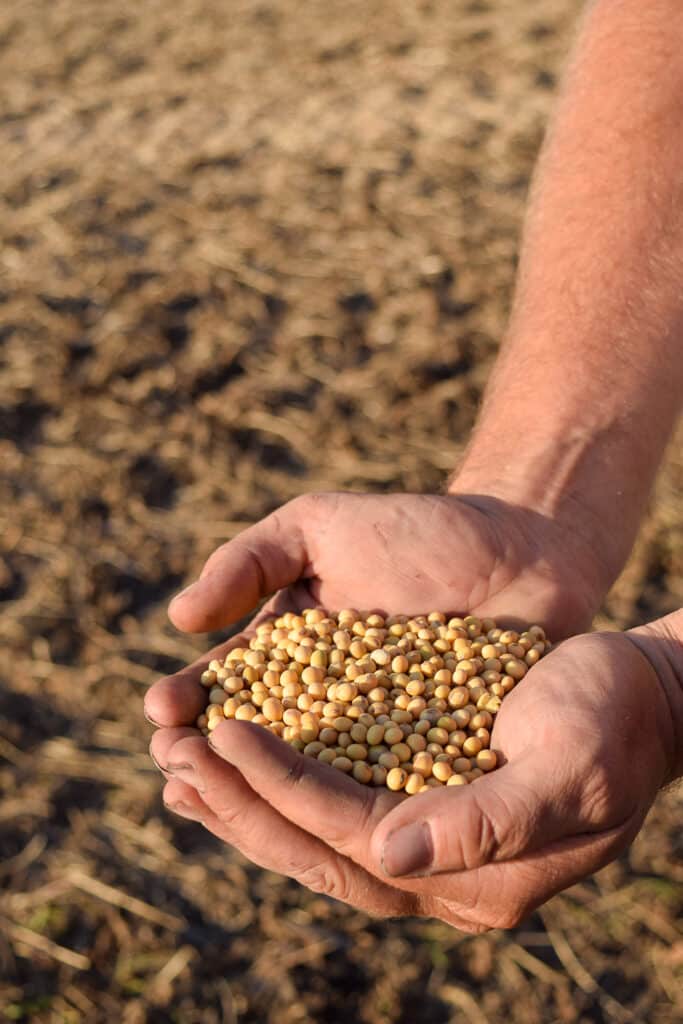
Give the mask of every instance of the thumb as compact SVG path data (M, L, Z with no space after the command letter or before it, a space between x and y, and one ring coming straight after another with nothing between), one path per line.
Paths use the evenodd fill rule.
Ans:
M187 632L203 632L222 628L238 620L252 611L262 598L290 585L305 573L309 563L308 539L319 520L319 495L304 495L289 502L217 549L208 559L198 580L174 598L169 608L169 616L176 627Z
M396 877L467 871L498 861L509 860L538 849L557 839L592 830L581 819L577 789L565 766L539 763L537 754L531 752L519 761L505 766L465 787L448 787L410 798L389 813L375 829L371 848L385 875Z

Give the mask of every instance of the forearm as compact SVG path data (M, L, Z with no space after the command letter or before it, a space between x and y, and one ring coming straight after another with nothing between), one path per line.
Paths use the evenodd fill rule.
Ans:
M449 490L456 492L485 492L562 520L604 559L602 587L606 590L620 570L630 550L662 454L680 409L683 381L683 6L679 0L608 0L592 4L582 27L563 91L538 164L525 227L515 299L508 333L488 388L477 429Z

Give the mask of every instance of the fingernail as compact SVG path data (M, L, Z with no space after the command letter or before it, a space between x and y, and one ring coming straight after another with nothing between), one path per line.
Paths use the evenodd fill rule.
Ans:
M382 865L385 872L392 877L425 874L432 863L433 857L433 846L430 828L427 822L408 825L391 833L385 842L382 853Z
M161 724L155 721L148 713L143 706L143 713L146 720L156 728L164 728Z
M159 763L154 755L150 749L149 754L152 761L155 766L159 771L164 772L165 770Z
M218 745L217 742L218 737L215 735L215 731L213 731L207 735L207 743L210 749L216 752L224 760L229 759L228 755L225 750ZM222 727L223 722L219 723Z
M165 770L170 774L196 789L199 792L204 792L204 786L202 778L194 766L189 763L174 763L168 762Z

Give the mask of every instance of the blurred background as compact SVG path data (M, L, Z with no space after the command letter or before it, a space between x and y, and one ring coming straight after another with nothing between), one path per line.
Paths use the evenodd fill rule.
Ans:
M606 1021L669 1024L683 1019L683 840L680 791L662 795L634 847L615 864L563 894L514 932L468 937L433 921L377 921L253 867L194 826L168 814L160 801L161 779L146 755L150 730L141 713L147 685L205 650L210 639L180 636L166 622L166 603L216 545L293 496L310 489L439 490L466 441L506 320L527 186L580 5L578 0L305 0L176 1L24 0L0 7L0 608L0 1020L48 1022L344 1024L568 1024ZM673 444L633 557L600 616L599 625L622 629L683 604L683 456Z

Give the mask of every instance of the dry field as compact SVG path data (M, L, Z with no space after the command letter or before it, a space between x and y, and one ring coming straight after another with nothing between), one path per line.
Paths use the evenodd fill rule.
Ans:
M253 867L200 830L163 810L160 779L146 755L149 729L140 712L146 685L206 648L207 639L182 637L167 622L164 606L215 545L287 499L307 489L438 490L467 437L505 322L527 185L579 5L578 0L306 0L176 1L23 0L0 7L0 601L0 1017L1 1021L209 1024L600 1024L672 1024L683 1019L683 841L680 791L663 794L633 848L615 864L559 897L515 931L470 938L429 920L379 922ZM631 563L604 607L600 623L622 628L664 612L683 602L683 462L673 446Z

